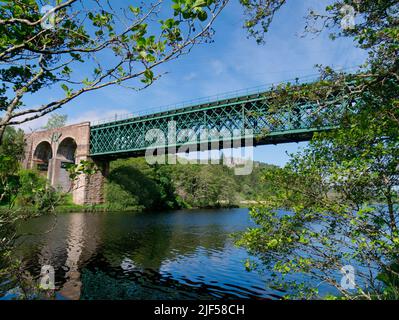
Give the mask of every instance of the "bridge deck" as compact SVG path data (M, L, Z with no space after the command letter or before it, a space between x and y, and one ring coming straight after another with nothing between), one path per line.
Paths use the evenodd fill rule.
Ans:
M322 107L317 103L303 102L288 106L281 106L277 111L270 107L270 91L265 91L206 102L175 109L156 112L94 125L90 128L90 154L95 157L104 156L113 156L117 157L142 155L149 149L164 147L196 146L200 148L205 146L211 149L220 148L228 141L243 141L250 136L253 137L253 145L270 144L305 141L311 139L314 132L332 129L338 125L337 110L341 115L348 105L347 101L340 99L340 101L329 101L326 107ZM176 140L167 135L172 123L175 127ZM206 131L216 130L220 136L200 135ZM246 130L251 130L252 134L248 134ZM159 139L160 134L164 139Z

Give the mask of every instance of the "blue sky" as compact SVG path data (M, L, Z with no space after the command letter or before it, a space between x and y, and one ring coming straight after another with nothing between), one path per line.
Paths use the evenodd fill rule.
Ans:
M354 67L364 62L366 55L362 50L356 48L351 39L339 39L332 42L326 33L315 38L311 36L302 37L305 23L304 18L309 8L321 10L331 1L311 0L292 0L276 15L264 45L257 45L254 39L247 39L245 31L242 27L243 15L237 0L232 0L218 19L214 26L216 32L213 43L198 45L189 54L163 66L159 71L168 73L146 90L138 92L121 87L111 87L82 96L62 108L58 113L67 114L70 123L96 120L114 116L114 114L131 113L145 109L240 89L271 83L277 83L285 80L317 73L314 64L323 64L338 68ZM287 153L295 152L307 143L255 147L254 154L255 160L282 165L289 159ZM35 129L43 125L48 120L45 118L22 125L25 130ZM40 104L40 97L30 99L29 104Z

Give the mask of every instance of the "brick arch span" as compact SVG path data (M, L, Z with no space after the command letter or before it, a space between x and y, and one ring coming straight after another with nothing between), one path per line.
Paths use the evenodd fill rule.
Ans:
M50 141L46 140L41 140L43 141L40 141L33 147L32 166L40 172L40 174L50 179L51 169L50 163L51 163L54 154Z
M76 140L72 137L68 136L59 141L55 155L55 162L56 168L54 171L55 175L53 181L53 185L54 185L64 192L70 192L72 187L67 168L69 164L77 164L77 159L76 155L77 151L77 144Z
M65 167L66 163L78 163L82 160L90 160L89 151L90 153L90 123L86 122L59 128L36 132L26 135L26 140L25 157L23 164L25 168L34 168L36 159L35 156L35 151L39 144L45 142L51 146L52 157L48 159L48 167L47 176L52 186L59 187L65 191L70 188L66 181ZM104 178L108 170L108 162L96 162L101 171L93 176L89 177L85 176L81 176L76 186L72 192L74 204L95 204L104 202L103 192Z

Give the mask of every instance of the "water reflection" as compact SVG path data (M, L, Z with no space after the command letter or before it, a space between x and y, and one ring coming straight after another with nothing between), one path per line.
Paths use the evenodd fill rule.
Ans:
M55 228L50 233L34 236L24 237L18 248L17 254L26 262L26 268L38 278L42 264L52 265L56 272L56 287L59 294L66 299L195 299L266 298L271 297L271 292L265 289L265 280L259 274L246 272L242 262L247 258L247 252L232 245L231 233L242 230L249 226L248 209L233 209L229 210L207 210L133 214L122 213L94 214L80 213L59 215ZM39 233L49 229L54 221L49 217L43 217L21 226L21 233L34 232Z
M89 251L89 258L95 250L95 246L92 246L93 240L89 241L85 241L85 229L88 227L85 223L85 215L79 214L70 215L68 234L66 244L66 255L65 268L67 271L65 275L66 282L65 282L60 290L61 295L67 298L76 300L80 298L81 285L79 268L79 264L85 243L86 252Z

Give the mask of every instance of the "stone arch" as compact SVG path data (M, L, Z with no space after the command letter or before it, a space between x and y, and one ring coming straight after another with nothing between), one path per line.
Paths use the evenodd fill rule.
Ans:
M76 155L77 145L75 139L71 137L65 137L59 144L57 149L56 158L56 168L55 172L56 176L55 181L55 185L61 188L61 190L65 192L70 191L71 184L68 173L66 169L68 164L72 164L76 163Z
M86 122L59 128L34 132L26 136L26 141L25 158L23 162L24 168L34 168L35 162L48 164L48 179L52 186L58 188L67 192L72 191L73 201L77 204L92 204L103 203L104 199L103 189L105 178L109 169L109 161L106 159L97 160L90 157L90 123ZM78 163L82 160L94 161L97 165L100 171L89 177L84 174L80 175L77 182L77 188L71 190L69 177L64 167L66 163ZM38 145L45 141L42 146Z
M46 177L50 178L50 174L51 170L50 168L51 160L53 157L53 153L51 145L48 141L40 141L42 142L38 143L34 151L33 156L32 163L32 167L38 169L41 174L46 176Z
M58 147L57 154L57 158L70 163L75 163L77 146L75 139L71 137L65 137L61 142Z

